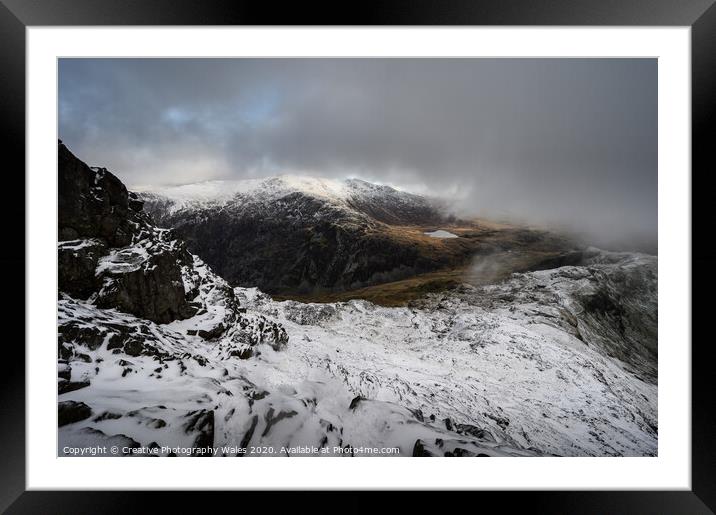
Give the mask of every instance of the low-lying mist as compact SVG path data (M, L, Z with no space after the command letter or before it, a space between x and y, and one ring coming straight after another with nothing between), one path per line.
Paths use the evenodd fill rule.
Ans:
M440 196L438 200L450 214L462 219L477 218L555 232L570 238L584 246L594 246L605 250L642 252L656 255L658 251L658 220L655 191L653 202L644 201L637 205L623 198L620 205L612 195L604 199L577 189L552 195L537 191L525 191L517 187L510 193L495 193L465 186L466 191L480 191L462 198Z

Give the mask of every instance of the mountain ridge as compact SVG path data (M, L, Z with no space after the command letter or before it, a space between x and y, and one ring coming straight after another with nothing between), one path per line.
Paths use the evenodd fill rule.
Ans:
M138 194L149 212L160 226L176 230L192 251L200 255L234 286L255 286L270 293L285 293L320 290L339 291L434 270L463 261L471 253L465 244L438 245L427 237L406 237L406 233L399 234L397 227L429 225L442 226L450 220L438 206L423 197L355 179L342 181L292 176L280 176L266 179L232 182L229 187L223 182L204 183L156 192L143 191Z
M137 194L160 227L173 228L187 243L189 249L200 256L233 286L256 287L271 294L296 298L300 296L354 291L362 288L399 281L430 273L465 267L478 255L527 250L526 259L516 267L521 270L544 258L543 252L552 257L574 249L573 243L548 232L482 221L460 220L449 214L444 205L433 199L356 179L340 180L290 176L280 176L261 180L233 181L229 187L223 182L208 182L154 192L144 191ZM450 232L454 237L441 239L432 237L437 231Z
M183 211L197 211L224 208L240 204L257 206L277 202L299 195L329 204L347 217L359 218L363 215L381 222L392 224L409 223L438 223L446 219L455 219L443 212L444 207L438 200L399 190L387 185L377 184L355 178L339 179L284 174L265 178L206 181L170 187L146 188L137 191L138 196L150 205L150 209L160 217L173 216ZM151 209L154 204L160 205L162 209Z

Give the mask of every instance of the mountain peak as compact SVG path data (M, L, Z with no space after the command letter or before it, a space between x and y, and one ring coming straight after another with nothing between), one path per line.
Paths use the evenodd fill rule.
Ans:
M393 197L403 197L423 201L422 197L401 192L389 186L376 184L356 178L340 179L300 175L285 174L264 178L255 178L236 180L213 180L183 185L163 187L147 187L139 189L140 195L149 200L161 199L169 203L172 212L188 209L192 210L222 206L234 201L266 201L270 202L294 193L298 193L325 201L341 204L364 197L372 198L382 195Z

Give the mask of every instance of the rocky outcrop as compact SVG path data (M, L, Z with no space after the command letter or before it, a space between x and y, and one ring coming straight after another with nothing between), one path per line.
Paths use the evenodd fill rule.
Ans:
M512 313L521 311L535 323L544 324L568 333L586 345L622 362L631 371L645 381L656 384L658 357L658 257L643 254L610 252L591 249L569 258L570 265L527 273L513 274L508 281L475 289L466 285L449 298L442 295L432 295L418 301L413 305L440 310L448 308L453 300L459 298L473 305L491 309L508 307Z
M128 191L118 178L103 168L91 168L77 158L60 142L58 149L58 220L60 241L93 238L102 238L111 246L120 247L130 244L135 229L132 223Z
M93 169L84 164L60 143L60 197L58 259L60 300L82 299L101 309L113 309L133 315L146 322L134 326L109 322L105 324L97 316L64 318L57 329L60 359L71 360L102 347L131 355L159 355L149 323L166 324L187 319L182 330L185 336L196 336L205 341L222 341L221 347L228 354L250 357L256 345L267 343L278 351L288 342L288 336L282 326L262 316L247 315L241 308L232 288L208 268L201 259L189 253L184 242L178 239L174 231L156 227L143 209L143 201L127 191L122 182L105 169Z
M99 307L114 308L157 322L164 323L191 317L197 310L187 302L187 297L182 278L182 266L190 266L191 258L181 243L173 240L167 240L161 231L149 238L143 239L136 245L113 251L101 259L96 273L102 284L95 301Z
M93 292L97 291L101 283L95 272L100 258L108 252L106 243L98 239L60 241L58 245L58 281L59 289L77 298L84 299L88 298Z
M647 380L656 382L657 376L658 348L658 258L645 256L636 259L612 252L613 260L610 266L595 259L587 269L591 275L590 287L575 293L574 301L582 310L577 314L579 331L584 341L603 349L607 354L626 363L638 374Z
M91 408L83 402L67 401L58 403L58 426L63 426L72 423L87 419L91 416L92 412Z
M142 201L128 191L119 179L104 168L91 168L74 156L61 142L58 149L59 160L58 261L59 290L80 299L92 298L98 306L118 309L155 322L164 323L192 316L195 311L188 303L183 285L181 267L191 263L191 257L183 244L175 240L172 233L155 228L144 213Z

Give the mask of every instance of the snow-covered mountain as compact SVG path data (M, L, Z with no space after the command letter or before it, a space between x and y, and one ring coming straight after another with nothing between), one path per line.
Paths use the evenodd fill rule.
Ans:
M401 278L449 266L467 259L469 252L456 244L458 251L440 252L428 242L405 237L398 227L444 223L445 218L435 203L423 197L355 179L334 180L294 176L281 176L261 180L217 181L141 192L140 196L149 212L160 226L173 229L187 242L189 250L199 255L232 285L255 286L272 293L303 293L315 291L339 291Z
M262 179L211 181L178 186L158 188L144 188L139 195L145 200L149 211L154 211L160 216L174 216L182 212L227 208L239 209L243 211L281 209L289 206L275 204L288 204L297 194L324 203L327 215L379 221L396 224L429 224L443 219L437 200L430 200L424 197L397 190L389 186L370 183L359 179L332 179L306 176L283 175Z
M277 301L256 288L233 288L187 248L173 231L154 226L141 204L108 170L88 168L61 145L59 149L59 190L58 407L59 453L76 453L99 446L118 446L120 455L293 455L502 456L651 456L657 453L657 259L651 255L606 253L591 248L570 265L513 275L509 280L481 287L468 286L428 295L406 307L382 307L363 300L323 304Z
M425 197L354 179L340 181L307 177L281 176L262 180L218 181L168 188L139 194L147 210L160 226L174 229L187 243L189 250L199 255L233 286L258 287L267 293L291 296L344 291L400 280L422 274L466 265L475 254L521 248L526 245L556 254L574 249L571 243L542 232L513 229L497 231L449 216L439 203ZM456 237L439 239L431 236L445 229L460 232Z

